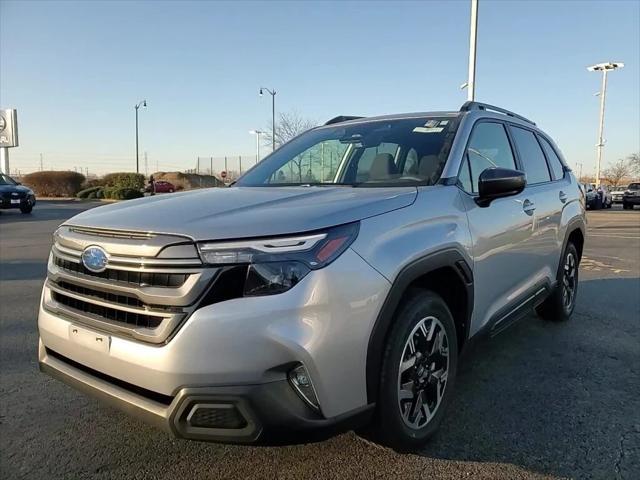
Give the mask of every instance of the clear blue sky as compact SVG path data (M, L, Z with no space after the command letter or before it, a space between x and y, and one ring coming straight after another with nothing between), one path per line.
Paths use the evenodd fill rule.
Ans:
M134 169L134 103L146 97L150 107L140 113L141 152L147 150L152 168L158 163L161 169L193 168L197 156L254 155L256 139L247 132L270 123L270 98L256 95L261 85L277 89L277 108L322 121L339 114L363 115L459 108L467 96L458 86L467 79L469 1L429 2L148 2L116 1L109 2L1 1L0 6L0 106L18 108L21 146L11 150L12 169L36 170L42 152L45 168L89 167L90 172ZM611 161L640 150L640 1L480 1L477 84L477 99L509 108L536 120L559 144L572 167L583 161L585 172L593 168L597 133L599 74L586 72L587 65L610 60L626 62L625 68L611 74L607 99L605 162Z

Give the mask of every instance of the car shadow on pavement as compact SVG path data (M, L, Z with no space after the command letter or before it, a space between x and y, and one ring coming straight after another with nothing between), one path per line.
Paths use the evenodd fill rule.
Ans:
M25 280L45 279L47 272L47 266L46 261L11 260L11 261L0 262L0 281Z
M433 458L513 464L533 472L563 476L612 478L627 469L636 479L640 473L640 322L640 278L611 278L581 281L577 307L571 320L565 323L546 322L536 317L530 316L495 338L477 345L461 367L454 400L437 435L420 453Z

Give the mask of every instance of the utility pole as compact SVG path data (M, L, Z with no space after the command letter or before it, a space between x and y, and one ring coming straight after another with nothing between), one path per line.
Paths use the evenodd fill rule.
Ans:
M624 63L618 62L607 62L587 67L587 71L602 71L602 78L601 91L599 92L600 100L599 128L598 133L597 153L596 170L596 187L600 187L600 177L604 143L603 133L604 129L604 122L605 106L607 82L607 74L609 70L613 70L624 67Z
M239 174L242 175L242 158L243 157L239 156Z
M147 151L144 152L145 170L145 177L148 176L148 160Z
M210 160L210 175L213 176L213 158L211 155Z
M40 171L43 171L43 155L44 154L40 153Z
M469 60L468 67L468 79L467 83L468 95L468 101L475 101L475 82L476 60L477 27L478 17L478 0L471 0L471 9L470 32Z

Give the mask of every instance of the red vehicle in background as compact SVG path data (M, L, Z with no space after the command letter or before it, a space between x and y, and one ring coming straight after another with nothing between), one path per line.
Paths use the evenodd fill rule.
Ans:
M171 183L166 181L160 180L158 181L154 181L153 185L154 187L154 192L157 193L173 193L175 190L175 186Z

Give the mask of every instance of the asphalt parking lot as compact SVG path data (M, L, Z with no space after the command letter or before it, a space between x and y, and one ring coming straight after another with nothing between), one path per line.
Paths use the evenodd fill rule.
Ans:
M401 455L366 442L351 432L318 444L274 448L219 445L179 441L106 407L37 371L37 307L53 230L67 218L96 204L68 202L40 202L30 216L4 211L0 216L0 474L3 479L106 478L170 479L179 478L447 478L640 478L640 211L612 210L589 212L589 235L582 262L578 306L570 323L550 324L531 316L494 339L476 346L460 372L455 398L439 433L420 455Z

